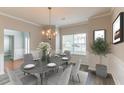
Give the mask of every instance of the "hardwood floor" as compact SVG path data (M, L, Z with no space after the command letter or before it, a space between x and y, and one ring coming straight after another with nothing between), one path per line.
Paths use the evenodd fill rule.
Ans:
M5 66L4 64L5 68L6 69L7 68L11 70L14 70L19 68L23 63L23 59L18 59L20 60L12 61L14 60L5 61ZM6 70L5 70L5 71L6 71Z
M86 83L86 85L115 85L115 83L111 74L108 74L106 78L103 78L96 75L95 71L88 70L88 66L86 65L81 65L81 68L79 68L83 71L89 72L88 73L88 77Z
M105 78L102 78L98 76L97 77L95 71L92 71L88 70L88 66L86 65L81 65L80 69L81 71L85 71L88 72L88 77L86 83L86 85L115 85L113 78L111 75L112 74L107 74L109 75ZM7 66L10 70L14 70L19 68L23 62L23 61L21 58L20 60L12 61L5 62L5 69Z
M115 85L114 81L111 75L112 74L108 74L106 78L103 78L96 75L95 71L88 71L88 76L87 80L86 85Z

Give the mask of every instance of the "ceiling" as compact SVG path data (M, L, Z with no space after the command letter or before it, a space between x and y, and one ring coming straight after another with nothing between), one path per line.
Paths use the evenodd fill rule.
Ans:
M61 26L66 25L77 23L79 23L83 21L85 21L89 18L96 15L104 14L110 12L110 8L104 7L53 7L51 11L52 12L51 23L53 25ZM32 23L36 25L48 25L49 23L48 19L49 17L49 12L47 7L1 7L0 10L0 14L3 14L3 12L5 16L5 13L8 17L8 15L14 18L14 17L19 19L23 19L21 20Z

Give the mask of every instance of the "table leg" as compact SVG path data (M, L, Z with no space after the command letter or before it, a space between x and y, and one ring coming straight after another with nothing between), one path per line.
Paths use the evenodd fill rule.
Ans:
M41 83L42 85L43 83L43 73L40 73Z
M66 63L66 67L68 64L68 60Z

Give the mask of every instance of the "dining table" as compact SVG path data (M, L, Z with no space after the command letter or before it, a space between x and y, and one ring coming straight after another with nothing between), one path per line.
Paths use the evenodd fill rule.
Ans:
M49 63L45 61L43 61L40 59L36 61L34 61L34 65L36 65L32 68L25 69L24 67L28 64L23 63L21 66L21 70L25 73L30 74L36 74L36 73L40 75L41 83L42 84L43 84L43 80L45 73L47 73L48 72L56 69L60 67L58 66L61 66L65 64L67 65L67 61L69 60L63 60L61 56L60 58L59 56L60 60L59 62L55 60L53 62L53 60L49 62L51 63L55 63L56 65L52 67L49 67L48 65Z

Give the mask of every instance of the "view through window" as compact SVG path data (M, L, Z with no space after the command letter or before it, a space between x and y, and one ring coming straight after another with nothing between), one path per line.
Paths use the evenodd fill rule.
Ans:
M63 40L62 43L62 47L63 51L66 50L72 51L70 52L73 54L77 54L86 55L86 33L82 33L78 34L74 34L68 35L63 35L62 40Z

